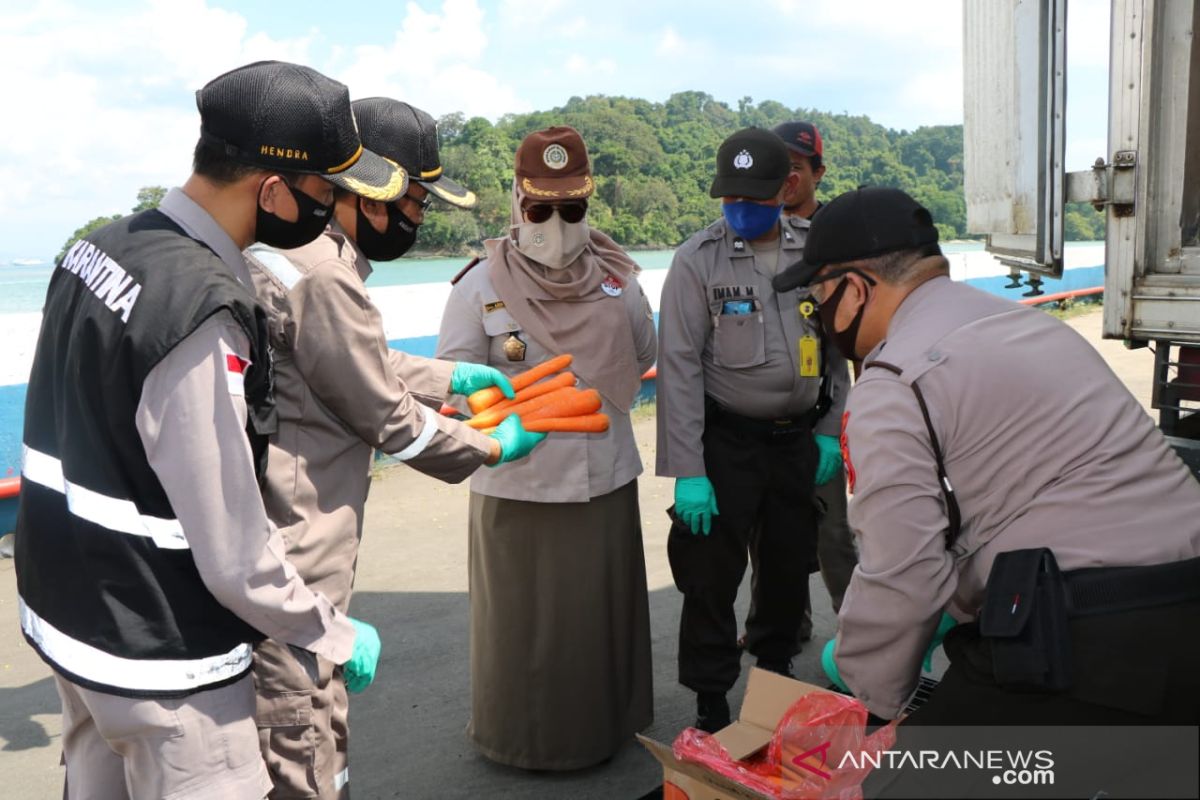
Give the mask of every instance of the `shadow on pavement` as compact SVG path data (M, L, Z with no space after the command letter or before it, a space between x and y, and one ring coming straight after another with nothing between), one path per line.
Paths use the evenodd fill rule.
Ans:
M477 753L465 734L470 709L468 647L468 598L466 593L389 593L367 591L355 593L350 613L378 626L384 648L376 684L351 700L351 784L356 798L552 798L633 800L651 794L661 785L661 766L633 739L608 762L589 769L563 773L526 771L492 763ZM676 682L676 635L681 598L673 585L650 592L655 708L655 722L642 733L668 743L695 718L694 695ZM813 583L817 636L794 661L798 679L824 682L818 661L820 647L835 625L818 575ZM729 696L736 713L752 657L744 656L742 677ZM748 579L736 606L740 619L744 619L748 600Z
M0 689L0 740L4 741L0 751L13 752L48 747L51 743L51 738L40 723L33 719L34 715L60 714L60 701L52 678L47 677L25 686Z

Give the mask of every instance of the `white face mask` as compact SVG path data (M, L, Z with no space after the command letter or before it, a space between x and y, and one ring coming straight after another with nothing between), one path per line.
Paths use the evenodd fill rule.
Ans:
M517 250L529 258L553 270L560 270L570 265L580 256L589 241L590 235L586 219L576 223L565 223L558 214L554 213L546 221L539 223L525 222L512 226L512 234Z

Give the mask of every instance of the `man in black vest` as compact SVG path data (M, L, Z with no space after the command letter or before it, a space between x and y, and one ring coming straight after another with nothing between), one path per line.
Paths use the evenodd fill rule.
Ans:
M275 418L264 315L256 305L241 250L256 240L291 248L319 236L329 218L333 183L387 201L405 192L405 171L362 149L345 87L305 67L264 61L222 75L196 94L202 125L191 177L156 209L117 221L77 242L59 263L50 285L27 397L16 558L21 626L27 640L53 668L62 703L67 797L261 798L272 788L259 754L250 668L252 645L265 635L338 663L354 676L371 676L380 651L375 630L340 613L324 596L310 591L284 557L285 545L265 514L256 476Z

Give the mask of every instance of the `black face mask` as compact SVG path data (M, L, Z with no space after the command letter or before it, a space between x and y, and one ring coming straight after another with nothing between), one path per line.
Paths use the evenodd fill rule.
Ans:
M856 343L858 331L865 311L866 298L848 327L842 331L838 331L834 328L837 309L841 299L850 282L844 277L839 285L831 295L822 303L818 303L818 313L821 320L823 329L843 357L852 360L859 360L856 351Z
M377 232L363 212L361 201L356 203L357 219L357 230L356 243L367 258L372 261L391 261L398 258L410 249L415 242L418 225L411 220L393 203L387 203L387 222L383 233Z
M333 207L324 205L303 192L294 190L284 182L284 186L296 202L299 213L296 222L289 222L264 210L260 203L256 212L256 241L280 249L293 249L306 245L314 240L323 232L331 217Z

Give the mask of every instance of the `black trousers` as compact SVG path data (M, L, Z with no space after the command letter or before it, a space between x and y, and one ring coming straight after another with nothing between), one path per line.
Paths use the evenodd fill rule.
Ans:
M918 748L925 739L920 726L1117 726L1200 725L1200 600L1172 605L1070 619L1073 688L1054 694L1019 691L1000 686L992 675L990 641L979 636L977 624L959 625L947 635L944 648L952 663L928 701L899 725L897 749ZM1139 771L1129 769L1128 742L1118 737L1098 737L1081 728L1081 736L1091 735L1089 760L1097 791L1104 789L1111 796L1148 796L1145 785L1138 789ZM881 769L871 772L863 786L866 797L932 797L929 772ZM959 784L950 783L949 773L939 781L937 796L984 797L993 794L987 775L975 773L958 777ZM1109 740L1114 748L1109 758L1102 749Z
M747 621L746 649L763 661L784 662L800 651L798 634L808 596L808 576L816 555L816 512L812 497L818 453L810 431L775 436L753 435L709 422L703 435L706 473L714 488L719 512L714 518L710 535L694 534L672 514L673 521L668 540L668 554L676 586L684 595L679 641L679 681L696 692L727 692L737 680L741 664L734 602L752 550L759 569L752 589L754 613Z

